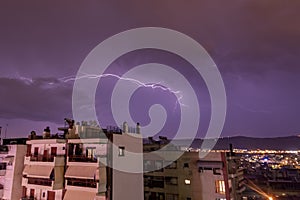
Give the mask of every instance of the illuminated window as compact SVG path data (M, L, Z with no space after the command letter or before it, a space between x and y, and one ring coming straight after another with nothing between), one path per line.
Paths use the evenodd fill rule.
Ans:
M223 180L218 180L215 182L216 186L216 192L220 194L225 194L225 181Z
M125 156L125 147L119 147L119 154L117 155L121 156Z
M188 179L184 179L186 180L184 181L186 185L190 185L191 183L192 182Z

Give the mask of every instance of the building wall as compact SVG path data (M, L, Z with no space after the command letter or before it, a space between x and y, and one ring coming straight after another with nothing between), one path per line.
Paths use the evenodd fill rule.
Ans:
M22 173L24 165L24 158L26 151L26 145L8 145L8 150L7 154L2 155L2 162L7 162L6 170L4 176L1 176L0 180L1 184L3 184L4 187L3 192L3 199L15 200L19 200L21 198L22 194Z
M141 135L137 134L128 134L124 133L121 135L117 134L113 135L113 140L114 148L112 149L113 161L113 175L112 182L113 186L112 191L113 189L112 199L115 200L125 199L136 200L142 200L144 195L143 190L143 147ZM119 147L125 147L124 157L119 155ZM134 155L129 153L133 151Z
M36 147L40 148L38 149L38 153L39 155L43 155L44 154L44 150L48 150L48 153L50 156L51 152L51 147L57 147L57 155L65 155L65 144L63 143L46 143L42 144L38 143L38 144L33 143L31 147L31 152L33 155L35 147Z
M62 200L62 194L63 194L62 190L51 190L44 188L41 186L42 187L36 186L38 187L34 186L28 186L27 189L27 193L26 193L28 197L30 194L30 189L34 189L35 190L34 197L39 200L47 200L47 192L50 191L55 192L55 200Z
M21 198L22 194L22 174L24 166L24 159L26 152L26 145L10 145L11 148L12 146L16 147L16 152L15 156L14 165L13 181L11 193L11 200L18 200Z

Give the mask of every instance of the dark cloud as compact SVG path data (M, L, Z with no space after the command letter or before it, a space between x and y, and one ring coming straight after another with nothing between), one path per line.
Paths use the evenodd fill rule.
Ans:
M0 78L0 88L1 98L0 111L0 118L4 118L13 119L15 118L26 119L34 121L47 121L61 123L64 117L71 116L71 97L72 87L54 78L48 78L26 79L22 78L20 79Z

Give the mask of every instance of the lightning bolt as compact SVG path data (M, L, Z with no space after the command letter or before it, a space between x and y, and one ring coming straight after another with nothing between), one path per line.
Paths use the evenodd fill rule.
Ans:
M183 98L182 92L173 90L171 88L160 86L161 82L151 84L147 83L143 83L143 82L133 78L125 78L115 74L103 74L99 75L89 74L84 74L84 75L76 77L68 76L69 77L64 77L59 79L60 81L67 82L83 79L87 78L90 79L95 79L109 77L113 77L123 81L128 81L133 83L141 87L143 87L155 89L161 89L161 90L170 92L174 94L178 97L176 103L174 107L174 111L178 104L182 106L188 106L181 102Z

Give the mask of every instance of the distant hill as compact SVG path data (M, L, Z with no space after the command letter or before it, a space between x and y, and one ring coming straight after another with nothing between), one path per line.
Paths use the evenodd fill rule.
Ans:
M236 137L223 138L219 138L214 148L220 150L229 149L229 143L233 144L233 148L242 149L254 150L258 149L279 150L296 150L300 149L300 137L296 136L281 137L269 138L256 138L240 136L236 136ZM177 145L187 147L188 143L189 145L189 140L184 139L173 141L171 142ZM193 148L200 148L203 141L203 139L195 139L190 146ZM209 141L216 140L214 139L206 139Z

